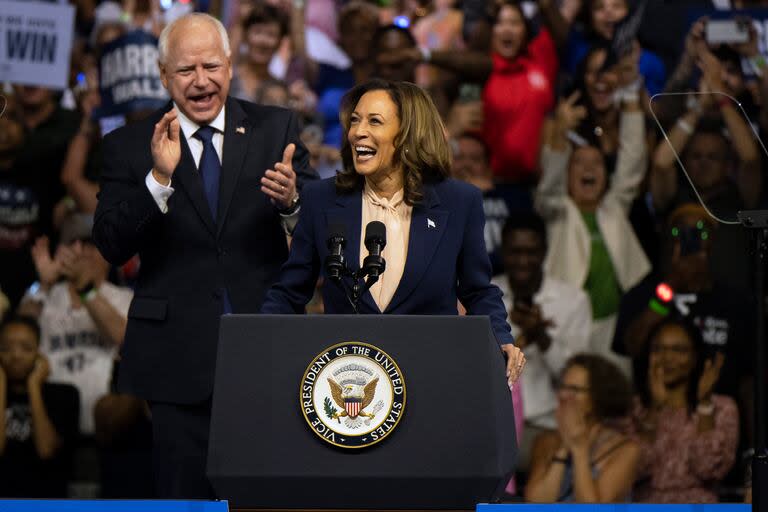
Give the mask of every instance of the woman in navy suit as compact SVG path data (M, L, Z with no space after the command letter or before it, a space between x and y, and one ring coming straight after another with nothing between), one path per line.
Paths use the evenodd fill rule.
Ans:
M370 314L419 314L436 315L457 314L457 298L470 314L489 316L496 339L507 356L507 372L510 385L517 379L525 363L524 355L513 343L499 289L490 283L491 269L484 242L484 216L480 191L472 186L449 178L451 158L443 124L432 101L424 91L411 83L374 80L351 89L343 98L340 116L346 136L342 144L343 169L333 178L306 185L302 192L300 219L294 233L289 257L282 269L279 280L268 293L261 313L302 313L313 294L318 275L325 276L322 292L326 314L353 313L353 308L343 289L327 277L323 263L328 255L329 228L342 226L346 240L344 255L349 266L359 269L367 252L362 242L364 228L374 220L386 225L386 245L382 253L387 267L372 287L361 295L358 312Z

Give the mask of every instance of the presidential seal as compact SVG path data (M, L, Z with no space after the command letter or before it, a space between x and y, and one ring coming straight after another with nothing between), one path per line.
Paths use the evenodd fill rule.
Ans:
M379 442L392 432L402 418L406 400L405 382L399 367L389 355L377 347L366 343L350 341L331 346L314 358L305 371L300 388L300 402L303 414L310 428L324 441L343 448L363 448Z

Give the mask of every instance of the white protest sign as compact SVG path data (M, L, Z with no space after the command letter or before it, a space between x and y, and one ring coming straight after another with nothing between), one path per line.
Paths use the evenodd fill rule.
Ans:
M67 86L69 75L70 52L72 46L75 10L74 6L34 1L18 1L0 0L0 81L62 89Z

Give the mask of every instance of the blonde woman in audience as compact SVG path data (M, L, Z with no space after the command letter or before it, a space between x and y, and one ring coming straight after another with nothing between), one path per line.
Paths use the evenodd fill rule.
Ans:
M629 383L619 369L603 358L588 354L581 354L573 357L566 363L558 385L557 430L540 434L534 443L530 476L525 489L525 500L533 502L559 502L604 503L628 501L640 455L638 443L611 426L612 421L625 417L631 406L631 389Z

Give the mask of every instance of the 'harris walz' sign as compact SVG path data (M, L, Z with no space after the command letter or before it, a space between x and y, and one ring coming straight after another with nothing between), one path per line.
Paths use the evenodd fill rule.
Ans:
M139 110L160 108L169 99L159 77L157 39L147 32L137 30L128 33L105 46L99 65L99 81L101 100L98 116L110 116L130 113Z
M15 83L61 89L67 86L69 75L69 65L74 25L74 8L69 5L31 1L27 2L0 0L0 82L9 81Z

